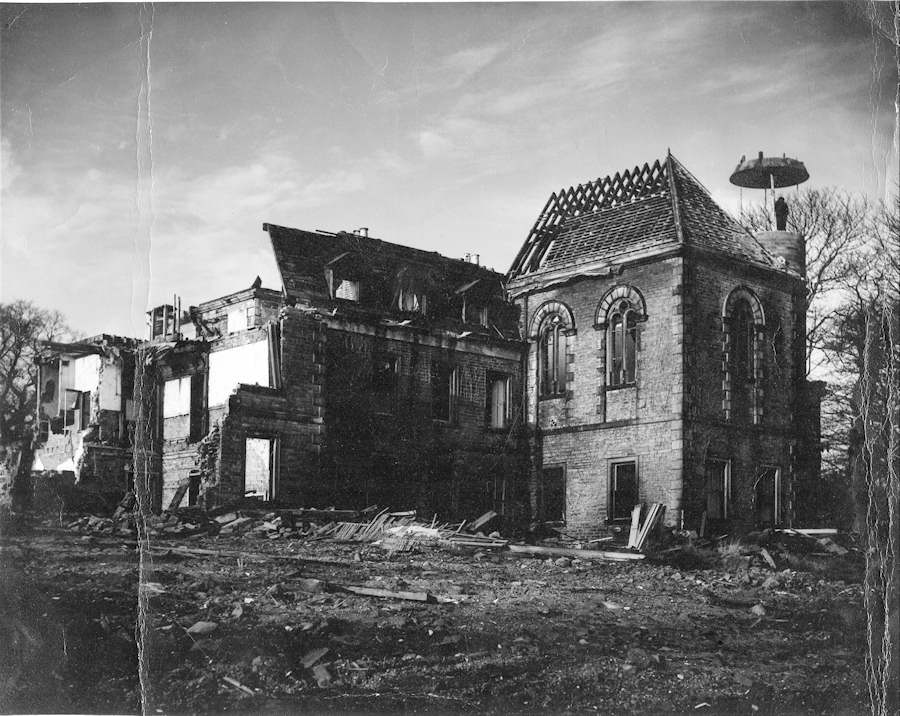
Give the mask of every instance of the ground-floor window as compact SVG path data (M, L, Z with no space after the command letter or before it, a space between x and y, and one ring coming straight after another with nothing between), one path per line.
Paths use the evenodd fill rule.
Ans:
M782 499L781 470L779 466L761 466L757 472L754 490L755 504L755 515L757 526L773 526L781 523L783 510Z
M274 476L276 443L275 439L254 437L245 440L244 496L259 497L266 501L273 499Z
M611 520L628 520L635 505L639 503L637 462L633 459L611 462L610 467L610 507L609 512Z
M723 520L729 518L729 507L731 488L730 461L716 458L710 458L706 460L705 469L706 512L708 520Z
M566 516L566 490L565 465L544 466L541 471L541 514L544 522L565 522Z

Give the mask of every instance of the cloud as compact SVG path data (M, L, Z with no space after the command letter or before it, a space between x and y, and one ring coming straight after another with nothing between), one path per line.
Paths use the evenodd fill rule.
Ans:
M504 45L491 45L460 50L444 58L442 67L465 78L471 76L489 66L501 53L504 49Z

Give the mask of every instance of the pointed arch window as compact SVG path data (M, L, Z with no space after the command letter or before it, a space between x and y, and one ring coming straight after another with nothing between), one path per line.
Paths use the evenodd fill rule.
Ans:
M539 368L540 396L547 397L560 395L565 392L566 364L566 349L565 324L561 316L555 315L548 318L541 331L539 339Z
M634 309L628 301L621 301L611 310L607 323L607 332L608 364L609 368L608 385L612 387L626 386L635 383L637 342L637 325L640 314Z

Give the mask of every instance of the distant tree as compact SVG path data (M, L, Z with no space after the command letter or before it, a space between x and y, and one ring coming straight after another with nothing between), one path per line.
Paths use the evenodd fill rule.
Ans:
M15 497L20 477L31 470L33 429L36 400L36 373L35 360L40 350L41 341L58 339L69 334L64 317L58 312L41 309L31 302L20 300L10 303L0 303L0 473Z
M798 233L805 238L807 291L806 372L810 374L825 367L828 360L826 348L835 327L833 320L836 295L856 279L859 251L866 246L875 212L864 197L826 188L803 190L789 196L788 207L787 230ZM745 211L742 216L744 225L752 232L775 230L775 221L771 206L767 204Z

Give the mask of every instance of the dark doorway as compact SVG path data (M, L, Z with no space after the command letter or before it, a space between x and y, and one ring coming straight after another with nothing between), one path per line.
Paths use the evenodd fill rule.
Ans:
M565 467L560 466L542 468L542 499L541 512L543 521L550 522L565 522L566 503Z
M780 476L780 469L776 467L763 467L760 472L755 484L755 512L756 524L761 527L770 527L781 523Z

